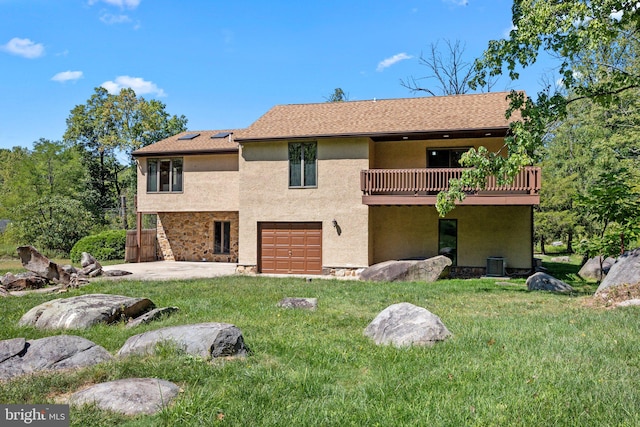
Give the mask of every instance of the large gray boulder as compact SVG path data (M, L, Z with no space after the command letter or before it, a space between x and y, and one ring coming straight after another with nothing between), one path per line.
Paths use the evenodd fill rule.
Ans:
M70 404L76 406L95 404L100 409L131 416L144 414L149 415L157 413L170 404L178 395L180 388L175 384L165 380L153 378L130 378L97 384L88 388L75 393L69 399Z
M640 282L640 247L634 250L626 252L618 258L614 264L611 267L608 273L597 289L596 294L609 287L627 284L634 285Z
M442 322L439 317L424 308L406 302L392 305L388 307L380 313L376 317L365 329L364 334L374 340L376 344L381 345L391 344L397 347L410 346L410 345L429 346L446 339L451 333Z
M578 273L581 278L594 280L601 281L609 271L611 267L616 261L614 258L610 257L605 258L604 260L602 256L595 256L597 257L590 258L581 268Z
M78 329L87 328L98 323L111 323L136 317L154 308L153 302L146 298L136 298L118 295L96 294L88 294L69 298L57 299L36 306L23 315L19 322L20 326L33 326L40 329Z
M245 345L241 330L232 324L222 323L201 323L163 328L135 335L129 338L118 352L117 355L121 357L136 354L142 355L147 354L153 354L159 344L166 343L174 345L188 354L205 358L211 358L229 356L245 356L249 350Z
M570 293L574 291L572 287L564 282L548 274L541 272L537 272L527 278L526 283L528 290L533 291L548 291L562 293Z
M420 282L434 282L440 278L447 276L452 263L450 259L444 256L440 255L435 257L424 260L413 260L387 261L373 265L363 270L359 278L366 281L386 281L390 282L397 281Z
M27 341L23 338L16 338L8 340L0 341L0 380L10 379L17 376L51 370L69 369L85 367L111 360L113 356L105 349L82 337L66 335L59 335L50 337Z

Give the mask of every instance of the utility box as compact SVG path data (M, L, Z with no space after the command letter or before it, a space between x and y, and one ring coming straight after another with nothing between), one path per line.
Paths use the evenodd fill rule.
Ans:
M506 275L506 262L505 258L501 257L488 257L487 260L486 276L495 277L501 277Z

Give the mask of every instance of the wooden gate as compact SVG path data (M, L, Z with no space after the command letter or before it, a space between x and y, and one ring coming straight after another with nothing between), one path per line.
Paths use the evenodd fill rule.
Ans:
M140 262L147 262L156 261L157 257L156 240L156 229L143 229L141 233ZM125 261L133 263L137 262L138 257L137 236L137 230L129 230L126 235Z

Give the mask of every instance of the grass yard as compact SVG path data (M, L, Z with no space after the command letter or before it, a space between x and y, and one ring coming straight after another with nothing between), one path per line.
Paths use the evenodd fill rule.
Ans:
M572 296L527 291L522 279L499 284L492 280L446 280L431 284L403 283L374 283L253 277L230 277L207 280L156 282L96 282L64 297L88 293L109 293L149 297L159 306L178 305L180 312L150 325L127 330L122 324L71 332L90 339L115 353L129 336L163 326L212 321L233 323L241 329L253 355L243 359L204 361L167 347L157 356L125 359L70 373L54 373L0 384L0 403L53 403L86 385L129 377L159 377L179 384L183 390L176 403L156 416L129 418L88 408L70 410L72 426L278 426L544 426L549 425L588 426L640 425L640 350L638 308L608 310L585 307L584 303L597 285L571 282L580 291ZM364 328L383 309L396 302L409 302L426 308L441 318L454 337L431 348L407 348L379 347L363 335ZM0 299L3 323L0 339L19 337L36 338L58 333L17 327L18 319L31 307L59 296L31 296ZM319 298L319 309L314 312L277 308L276 303L285 296Z

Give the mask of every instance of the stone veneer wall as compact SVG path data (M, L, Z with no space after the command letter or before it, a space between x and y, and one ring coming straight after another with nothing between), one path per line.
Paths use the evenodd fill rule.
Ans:
M182 261L237 262L238 258L238 222L239 216L238 212L171 212L171 213L157 213L157 231L159 258L163 260ZM230 221L230 254L214 254L214 221Z

